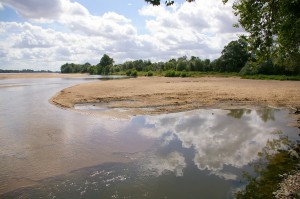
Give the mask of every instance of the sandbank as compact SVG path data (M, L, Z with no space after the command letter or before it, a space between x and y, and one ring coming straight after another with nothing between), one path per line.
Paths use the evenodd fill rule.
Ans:
M203 108L232 108L260 106L283 107L300 107L300 81L294 81L258 80L251 80L234 77L225 78L221 77L181 78L155 77L139 77L137 78L125 79L109 81L98 81L80 84L63 90L56 94L51 100L51 102L61 107L74 109L74 104L87 103L97 103L112 109L108 111L101 112L97 113L116 116L128 116L144 114L152 114L176 112L184 111ZM126 109L126 111L118 111L115 109Z

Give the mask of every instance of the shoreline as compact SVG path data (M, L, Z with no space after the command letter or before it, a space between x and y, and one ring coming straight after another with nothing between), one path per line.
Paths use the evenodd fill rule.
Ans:
M10 79L27 78L65 78L80 77L84 77L89 75L87 74L71 74L53 73L0 73L0 80L3 79Z
M148 115L186 111L204 108L217 108L224 109L241 108L264 107L288 108L292 107L296 108L300 107L300 82L290 81L262 80L254 80L242 79L235 77L213 77L191 78L147 77L140 77L136 78L108 81L98 81L80 84L64 89L48 100L53 104L62 108L76 110L74 111L85 112L121 118L139 115ZM95 106L99 106L109 110L96 112L94 111L85 111L74 109L74 104L84 104L89 102ZM117 111L117 109L126 109L126 111Z

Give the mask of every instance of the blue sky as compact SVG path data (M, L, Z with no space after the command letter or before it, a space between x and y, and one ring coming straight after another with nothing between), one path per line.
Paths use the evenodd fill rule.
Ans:
M145 59L154 61L165 61L183 56L196 56L204 59L208 58L212 60L219 56L223 48L228 42L236 39L245 32L241 29L232 28L232 24L236 23L237 19L232 12L231 3L224 5L221 0L197 0L191 4L182 0L176 1L176 4L170 7L149 5L142 0L112 0L108 1L97 0L0 0L0 69L21 69L28 68L38 70L59 70L60 66L67 62L97 64L104 53L113 58L117 64L128 60Z

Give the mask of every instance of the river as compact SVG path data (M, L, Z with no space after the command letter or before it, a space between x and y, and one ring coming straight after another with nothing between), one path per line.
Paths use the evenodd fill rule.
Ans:
M42 79L10 79L0 80L0 194L5 198L129 198L232 198L235 191L244 186L240 183L243 171L251 171L250 164L257 160L257 154L266 144L268 140L277 139L280 133L295 141L298 137L298 129L287 125L291 120L288 110L283 110L267 108L250 110L239 109L235 110L206 109L177 113L148 116L135 116L129 119L119 119L62 109L48 102L51 97L64 88L81 83L96 80L76 78L69 79L54 78Z

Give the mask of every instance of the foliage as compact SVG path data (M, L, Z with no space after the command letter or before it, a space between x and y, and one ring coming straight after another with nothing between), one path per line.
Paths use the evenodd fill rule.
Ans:
M292 144L287 137L283 136L276 140L270 141L269 140L267 144L259 154L260 160L253 164L256 175L252 176L247 173L244 174L245 178L247 179L248 183L244 190L240 191L236 194L236 199L251 198L273 198L273 192L277 190L278 183L279 183L283 180L282 175L296 169L299 162L299 160L294 158L289 155L288 149ZM299 145L298 147L293 149L299 152Z
M155 73L157 75L163 75L169 77L203 76L203 74L209 75L213 73L221 74L218 73L226 73L221 76L237 75L236 73L240 72L240 75L244 76L261 74L268 75L283 75L294 76L298 74L300 75L300 68L291 68L274 62L273 59L266 59L258 62L253 55L251 55L247 48L248 45L245 39L240 39L236 41L232 41L227 45L224 48L220 57L212 61L208 59L202 59L193 55L189 58L186 56L180 57L176 59L173 58L166 62L158 62L154 63L149 60L141 60L127 61L121 64L114 65L114 60L105 54L103 56L100 61L95 67L86 62L84 65L69 63L67 63L61 66L61 73L70 73L87 72L91 74L100 74L104 75L115 74L131 76L133 71L137 71L140 75L151 76Z
M258 62L256 61L248 61L242 69L241 68L240 74L243 75L254 75L258 74L271 75L288 75L290 76L300 74L300 72L299 72L295 70L292 72L282 65L276 64L270 59L266 59L266 60Z
M130 70L126 71L126 74L127 76L136 77L138 76L138 74L137 70Z
M251 0L242 0L234 2L233 8L235 12L235 15L239 16L239 23L249 34L247 40L250 45L250 49L257 59L258 63L270 59L276 64L283 65L286 67L286 71L295 72L299 74L300 48L300 0L267 0L263 1ZM229 0L222 0L225 3Z
M132 78L133 77L137 77L138 75L137 71L135 70L134 69L131 73Z
M153 76L153 72L152 71L148 71L147 76L150 76L148 77Z
M113 59L108 56L109 55L104 54L100 60L99 65L103 67L110 66L108 65L113 65L114 61Z
M251 79L268 80L279 80L283 81L287 80L292 81L300 81L300 76L294 76L278 75L264 75L258 74L260 75L246 75L240 76L244 79Z
M61 73L86 73L90 70L88 69L92 66L88 63L86 63L82 65L78 64L70 63L66 63L61 66Z
M235 15L239 16L239 24L250 34L241 37L249 43L248 49L250 50L252 57L252 62L256 62L257 67L246 68L243 73L252 74L273 74L300 75L300 0L267 0L263 1L251 0L242 0L238 1L234 1L233 7ZM226 47L230 49L223 48L222 56L211 64L213 71L234 71L238 72L244 65L246 63L245 59L238 60L232 53L235 49L233 42ZM176 66L176 70L180 71L185 70L196 71L204 71L203 69L199 70L199 62L196 68L195 63L190 63L189 68L184 68L184 64L180 63ZM159 0L144 0L148 3L155 5L160 5L161 1ZM168 0L164 3L168 6L174 4L174 0ZM167 66L167 70L175 69L173 65L168 63ZM222 0L225 4L229 0ZM187 0L189 3L195 0ZM243 57L243 53L237 55ZM228 59L227 55L231 55ZM249 70L253 68L254 71Z
M110 74L110 68L113 66L114 60L107 55L105 53L100 60L99 64L97 64L97 74L101 74L106 75Z
M221 56L215 63L214 70L216 70L222 72L226 71L227 72L239 72L241 69L245 64L250 56L250 54L247 49L247 45L248 45L246 41L242 39L237 40L239 41L232 41L227 45L226 45L222 51L222 55Z
M185 71L180 72L178 71L173 70L169 70L165 72L164 76L167 77L187 77L191 76L190 74Z
M180 75L180 73L179 73L174 70L169 70L168 72L167 70L164 76L167 77L179 77Z

